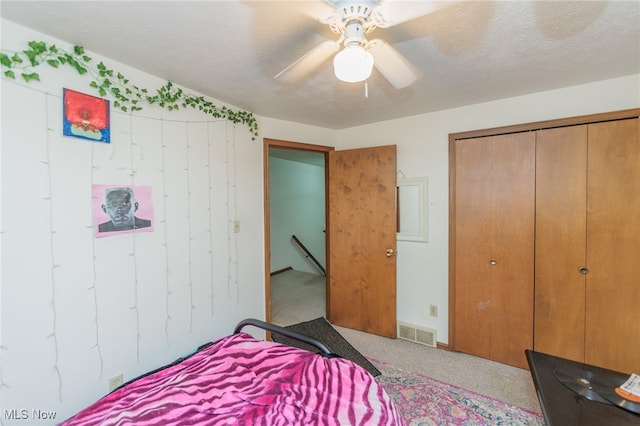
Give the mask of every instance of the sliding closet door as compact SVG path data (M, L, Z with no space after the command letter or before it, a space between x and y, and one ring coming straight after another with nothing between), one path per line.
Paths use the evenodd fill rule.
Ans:
M584 348L585 290L586 276L580 268L586 266L586 209L587 159L587 125L542 130L537 132L536 153L536 203L535 306L534 347L537 351L580 362L584 362Z
M523 368L527 366L524 350L533 346L534 208L535 168L535 134L531 132L455 140L455 256L455 305L454 310L455 350L464 352Z
M588 125L588 169L587 260L588 266L586 304L586 340L585 362L629 373L640 372L640 123L639 118L607 122Z

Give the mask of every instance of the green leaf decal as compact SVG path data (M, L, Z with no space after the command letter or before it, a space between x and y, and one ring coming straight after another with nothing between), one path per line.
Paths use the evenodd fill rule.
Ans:
M34 72L30 73L22 73L22 75L23 79L27 82L34 81L39 81L39 74Z
M115 99L113 107L124 112L142 110L140 103L154 104L172 111L189 106L215 118L224 118L233 123L241 123L246 126L252 135L252 140L256 139L259 133L257 121L251 112L241 110L236 111L224 106L220 108L202 96L195 96L184 92L183 88L175 87L170 80L155 91L155 95L151 96L149 90L132 84L123 74L110 69L101 61L97 64L93 64L93 59L87 54L82 46L76 45L71 52L65 50L41 41L29 41L27 49L20 52L0 52L0 64L3 70L3 74L6 78L15 79L14 69L21 71L21 76L25 82L40 81L40 76L33 69L46 62L51 67L58 68L62 65L67 65L75 69L79 75L90 74L93 78L89 83L89 87L95 89L102 98L111 95Z

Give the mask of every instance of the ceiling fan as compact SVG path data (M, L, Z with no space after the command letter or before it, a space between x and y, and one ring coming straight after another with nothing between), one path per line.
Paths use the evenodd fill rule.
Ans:
M348 82L360 82L368 79L374 66L396 89L406 88L418 79L418 73L409 61L388 43L380 39L367 40L365 35L371 33L376 27L388 28L431 13L452 3L444 1L416 1L406 2L387 0L324 0L324 2L297 2L297 7L304 13L326 25L339 36L336 40L328 40L324 41L276 75L274 78L284 82L293 82L299 80L310 73L335 54L333 62L335 75L338 79Z

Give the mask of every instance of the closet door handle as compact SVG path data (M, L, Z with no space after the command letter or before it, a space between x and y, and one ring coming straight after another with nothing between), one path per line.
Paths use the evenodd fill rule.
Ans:
M579 272L584 275L588 274L589 273L589 269L585 266L583 266L579 268Z
M489 265L496 265L497 263L496 259L490 259L489 263L491 264Z

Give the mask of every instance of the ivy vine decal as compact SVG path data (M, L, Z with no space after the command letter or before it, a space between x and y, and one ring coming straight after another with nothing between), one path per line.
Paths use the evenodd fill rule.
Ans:
M69 66L76 70L80 75L89 74L94 78L89 85L96 90L102 98L110 93L115 99L112 105L124 112L142 111L141 104L156 104L170 111L190 107L217 118L226 119L236 124L242 124L247 126L252 135L252 141L258 136L258 124L252 113L242 110L236 111L224 106L219 107L202 96L194 96L173 85L170 81L163 86L156 90L155 94L150 94L148 90L134 85L122 74L106 67L102 61L95 66L92 58L86 54L84 48L78 45L74 46L72 52L41 41L29 41L29 49L8 54L0 50L0 61L4 74L7 78L16 79L17 71L25 82L40 81L40 76L34 69L45 63L54 68L58 68L63 65Z

